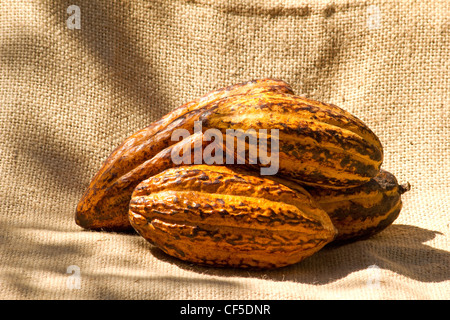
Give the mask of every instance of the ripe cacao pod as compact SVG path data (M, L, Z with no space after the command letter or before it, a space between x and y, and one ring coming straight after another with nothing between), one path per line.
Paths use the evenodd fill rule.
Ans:
M334 243L341 243L364 239L379 233L393 223L397 218L402 208L402 194L410 189L409 183L400 185L394 175L382 168L380 173L374 178L367 183L357 187L337 190L320 188L315 188L305 187L318 204L327 212L338 231Z
M215 128L220 130L225 134L229 129L241 130L252 135L259 135L259 129L279 129L279 175L306 185L319 186L330 188L346 188L363 184L378 174L383 160L383 149L379 139L362 121L339 107L289 94L274 92L266 92L232 97L214 102L212 107L201 114L202 128ZM254 168L262 165L258 163L250 166ZM251 145L247 144L246 153L250 150ZM271 135L268 130L267 139Z
M318 206L307 192L298 187L294 190L279 182L247 171L223 166L194 165L168 169L140 183L133 192L129 210L129 217L131 224L141 236L170 255L180 259L202 265L235 267L270 268L286 266L300 261L318 251L335 237L336 231L328 215Z

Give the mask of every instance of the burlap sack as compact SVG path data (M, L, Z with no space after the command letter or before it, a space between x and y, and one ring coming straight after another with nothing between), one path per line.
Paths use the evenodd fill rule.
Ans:
M209 0L129 1L29 1L5 0L0 3L0 165L1 228L0 298L5 299L449 299L449 227L450 191L449 32L449 1L395 1L329 0L271 1L256 0L216 1ZM86 231L74 224L74 208L92 177L109 154L123 139L180 105L212 89L251 79L266 77L285 79L300 94L339 105L362 119L382 140L386 155L383 167L396 175L400 182L410 181L413 189L404 196L404 209L393 225L372 239L334 248L324 249L301 263L282 269L262 272L198 267L166 256L137 235Z

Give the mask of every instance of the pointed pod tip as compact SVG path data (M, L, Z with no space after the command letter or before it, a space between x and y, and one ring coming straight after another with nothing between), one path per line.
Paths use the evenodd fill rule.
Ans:
M410 190L411 188L411 186L409 182L406 182L406 183L399 186L399 190L400 194L402 194Z

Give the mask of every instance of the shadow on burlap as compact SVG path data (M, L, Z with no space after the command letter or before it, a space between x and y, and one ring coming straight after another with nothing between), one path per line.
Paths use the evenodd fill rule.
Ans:
M0 118L1 276L0 297L11 299L382 299L445 299L449 297L449 254L448 249L449 171L449 26L448 3L420 1L408 6L394 1L312 1L265 3L261 1L139 1L113 4L107 1L77 1L81 11L81 30L72 30L67 27L69 1L53 2L4 1L0 6ZM267 77L279 78L288 82L298 94L339 105L361 119L380 137L385 149L384 168L395 174L401 183L410 181L413 189L403 196L404 208L394 224L378 235L367 240L336 247L329 246L299 264L271 271L238 270L198 267L167 256L137 235L86 231L74 224L74 210L89 181L112 150L128 136L180 105L213 89L252 79ZM80 289L74 289L71 282L70 265L80 272Z

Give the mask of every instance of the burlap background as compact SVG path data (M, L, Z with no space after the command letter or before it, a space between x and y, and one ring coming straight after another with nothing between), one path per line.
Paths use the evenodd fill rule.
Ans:
M0 1L0 166L1 227L0 298L7 299L449 299L449 261L450 157L449 66L450 26L448 1L314 1L310 0L266 2L262 0L201 1L93 1L89 0L53 1ZM255 78L272 77L284 79L299 93L344 107L367 123L381 137L386 153L384 167L396 175L401 182L410 181L413 189L404 196L404 209L394 225L371 239L340 247L325 249L303 262L283 269L262 272L203 268L180 262L161 253L137 235L84 231L74 223L74 210L89 181L112 150L126 137L180 105L212 89ZM66 23L70 4L81 8L81 29L70 30ZM71 289L68 266L77 266L80 272L81 289Z

